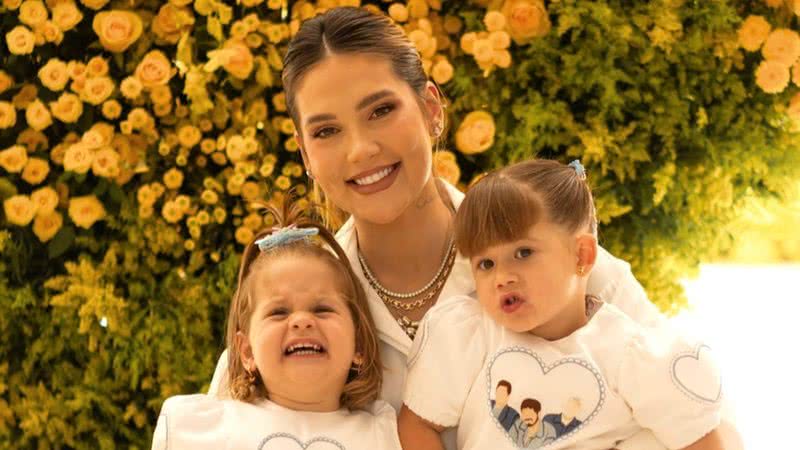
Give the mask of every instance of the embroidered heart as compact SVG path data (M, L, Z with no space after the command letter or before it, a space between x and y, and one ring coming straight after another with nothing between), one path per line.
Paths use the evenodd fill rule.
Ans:
M672 378L674 383L680 390L693 399L714 404L720 400L722 393L721 378L712 360L710 347L702 343L694 351L681 354L674 358L672 364Z
M258 448L258 450L286 450L295 448L302 450L347 450L344 446L334 439L323 437L316 437L306 442L302 441L293 435L286 433L274 433L264 438Z
M519 448L534 449L567 439L585 427L601 410L606 398L606 388L602 377L597 369L586 360L570 357L559 359L548 365L540 355L524 347L512 347L501 350L494 355L487 368L488 408L496 424L514 446Z

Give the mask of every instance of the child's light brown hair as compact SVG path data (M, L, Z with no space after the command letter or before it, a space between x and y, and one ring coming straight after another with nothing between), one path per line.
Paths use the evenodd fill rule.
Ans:
M455 239L458 250L466 257L474 256L490 246L521 239L539 220L549 220L571 233L587 226L592 235L598 233L591 191L583 176L579 175L573 167L551 160L535 159L511 165L489 173L471 187L457 212L455 220Z
M237 331L248 335L250 318L255 308L254 297L250 281L254 273L266 267L275 259L290 256L309 256L325 260L339 275L341 291L347 302L355 328L356 351L364 358L362 364L352 370L344 387L340 400L341 406L352 409L365 407L377 398L382 382L382 368L375 326L369 311L366 295L343 250L329 231L317 222L303 217L308 211L293 205L279 209L269 205L261 205L275 217L277 226L293 225L299 228L317 228L322 243L304 239L277 247L262 253L255 241L271 234L275 229L260 231L244 250L239 271L237 287L232 299L228 317L226 339L228 354L228 380L232 397L238 400L251 401L259 397L269 398L269 392L257 372L254 382L250 381L240 357L241 348L237 343ZM333 252L327 249L322 245L327 245Z

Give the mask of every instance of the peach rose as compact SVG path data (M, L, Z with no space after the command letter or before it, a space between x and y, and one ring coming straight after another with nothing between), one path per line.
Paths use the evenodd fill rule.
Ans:
M790 80L790 73L789 68L780 62L767 60L763 60L756 71L756 83L765 93L777 93L781 92L787 87Z
M12 104L4 101L0 101L0 129L6 129L12 127L16 124L16 110Z
M35 27L44 23L48 18L48 12L43 2L39 0L25 0L20 6L18 13L20 22L31 27Z
M145 88L150 88L159 85L164 85L168 83L170 79L175 73L168 58L159 50L153 50L146 54L136 68L134 75Z
M738 41L740 46L746 50L751 51L757 51L767 38L771 30L771 26L763 16L753 15L749 15L743 22L738 32Z
M8 222L15 225L24 226L28 225L33 219L36 213L36 209L34 204L27 195L14 195L3 202L4 211Z
M26 148L21 145L14 145L4 150L0 151L0 167L10 173L17 173L23 170L27 163L28 159Z
M58 91L63 90L69 80L69 74L67 70L67 64L63 61L57 58L52 58L43 66L39 70L38 75L43 85L52 91Z
M797 61L800 56L800 37L795 31L788 29L776 29L769 34L762 48L762 54L767 60L779 62L784 65L791 66Z
M101 45L108 50L112 52L123 52L140 38L143 30L143 24L141 19L138 14L129 11L117 10L99 12L94 18L92 27L99 38Z
M151 27L154 34L162 40L172 44L178 43L184 31L191 28L195 21L194 17L189 9L176 6L168 2L160 8L158 13L153 20Z
M93 105L100 105L112 94L115 88L115 84L111 78L107 76L99 77L88 78L85 83L84 87L80 93L81 100Z
M29 126L35 130L40 131L44 130L52 124L52 117L48 108L38 99L35 100L26 107L26 120Z
M31 200L35 206L38 214L45 214L54 211L59 202L59 197L56 190L49 186L45 186L33 191L31 195Z
M225 43L224 49L228 52L228 56L222 66L229 73L236 78L243 79L248 78L254 67L254 58L249 48L241 41L230 40Z
M82 228L88 229L96 222L104 218L106 213L102 203L93 195L70 198L69 203L68 212L69 216L76 225Z
M52 13L52 20L63 32L71 30L81 22L84 16L73 1L62 1L53 6L51 11Z
M456 133L456 146L458 150L465 154L471 154L480 153L491 147L494 143L495 125L493 118L488 112L482 111L473 111L466 116L460 125Z
M45 160L40 158L30 158L22 173L21 178L29 184L34 185L40 184L46 178L50 171L49 163Z
M6 42L10 53L18 55L24 55L32 53L35 45L35 36L26 26L18 25L6 34Z
M46 213L37 213L33 226L33 232L42 243L47 242L54 237L61 228L63 224L63 218L61 214L54 211Z
M548 13L542 0L506 0L501 9L502 14L505 16L507 29L513 40L518 44L523 44L528 42L535 38L544 36L550 31L551 25Z
M61 94L55 102L50 102L50 109L53 116L54 117L64 123L73 123L77 122L83 112L83 103L78 96L72 93L65 92Z

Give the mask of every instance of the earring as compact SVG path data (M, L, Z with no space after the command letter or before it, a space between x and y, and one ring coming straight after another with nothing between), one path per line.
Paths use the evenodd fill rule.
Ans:
M256 380L255 371L250 369L246 369L246 378L249 385L254 385Z
M438 122L434 125L433 130L433 137L436 138L440 137L443 131L443 128L441 122Z
M310 170L307 169L306 172L307 177L312 180L314 180L314 178Z
M578 266L578 271L577 269L578 275L584 275L585 269L585 267L581 265L582 266Z

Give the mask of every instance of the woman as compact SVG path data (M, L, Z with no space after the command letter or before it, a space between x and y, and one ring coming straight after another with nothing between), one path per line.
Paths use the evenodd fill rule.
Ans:
M455 253L452 238L453 214L464 196L458 190L433 176L431 151L445 128L444 106L438 89L425 75L418 52L402 31L387 18L356 8L336 8L305 22L291 42L284 61L283 81L288 110L296 127L296 136L309 177L324 194L327 202L351 216L336 235L365 287L381 342L382 358L385 366L382 398L400 410L406 363L418 322L437 299L460 294L474 295L475 289L468 261ZM664 320L633 276L627 264L602 250L589 282L589 292L619 307L640 323L653 324ZM220 385L225 370L224 355L220 359L209 394L225 395L227 387Z

